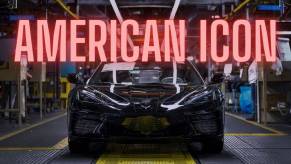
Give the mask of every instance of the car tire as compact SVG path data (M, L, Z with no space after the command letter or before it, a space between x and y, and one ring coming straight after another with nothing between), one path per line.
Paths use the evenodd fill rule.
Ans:
M73 141L69 141L68 145L70 153L84 153L89 151L89 145L88 143Z
M222 149L223 151L224 141L222 137L222 139L220 138L216 139L215 139L207 141L202 142L202 151L206 153L221 153Z

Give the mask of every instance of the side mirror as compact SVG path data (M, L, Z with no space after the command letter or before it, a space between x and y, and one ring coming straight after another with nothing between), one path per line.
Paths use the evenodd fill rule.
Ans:
M79 82L79 81L76 74L74 73L70 74L68 74L67 79L70 83L74 84L78 84Z
M216 75L215 73L211 79L211 82L209 83L214 84L218 84L223 82L224 78L224 77L223 73L216 73Z

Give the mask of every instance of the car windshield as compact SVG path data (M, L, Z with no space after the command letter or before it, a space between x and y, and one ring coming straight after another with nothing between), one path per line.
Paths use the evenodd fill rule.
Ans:
M188 62L182 64L174 62L161 63L151 62L117 62L115 63L104 63L100 65L97 70L89 81L89 84L103 83L126 84L130 85L141 84L152 84L150 83L170 84L189 85L187 84L196 85L202 85L203 82L198 73L192 65Z

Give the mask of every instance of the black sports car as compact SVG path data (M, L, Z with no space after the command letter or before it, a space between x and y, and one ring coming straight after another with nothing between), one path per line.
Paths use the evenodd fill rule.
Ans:
M134 143L137 142L184 142L201 141L204 151L213 152L219 152L223 149L224 123L223 94L215 85L207 85L202 78L192 60L188 60L184 63L171 62L165 63L158 63L150 62L146 63L138 62L127 62L101 63L91 77L87 80L86 84L78 83L77 76L69 76L69 81L73 83L77 83L76 87L70 92L68 102L68 116L69 148L71 152L83 151L87 149L89 143L126 142Z

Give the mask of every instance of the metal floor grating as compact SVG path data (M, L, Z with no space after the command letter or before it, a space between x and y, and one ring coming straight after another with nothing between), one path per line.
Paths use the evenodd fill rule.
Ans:
M260 139L261 138L255 137L254 137L252 142L250 144L250 138L246 137L227 136L226 138L225 136L225 150L230 152L234 155L241 160L242 163L251 164L282 164L282 161L286 161L286 163L290 163L291 159L291 156L286 154L291 154L291 148L281 149L279 148L277 149L273 147L267 148L269 147L264 147L258 143ZM284 157L284 159L282 159L282 154ZM274 139L273 136L272 138L268 138L270 139Z
M224 137L225 143L225 145L230 148L252 148L251 145L245 142L239 138L235 136L226 136Z
M276 159L266 153L260 151L256 149L251 148L249 149L243 149L237 148L239 149L232 149L231 152L239 158L243 163L250 164L279 164Z
M22 164L40 164L47 163L48 160L58 155L59 150L48 150L50 151L44 150L46 151L1 151L0 154L0 163Z

